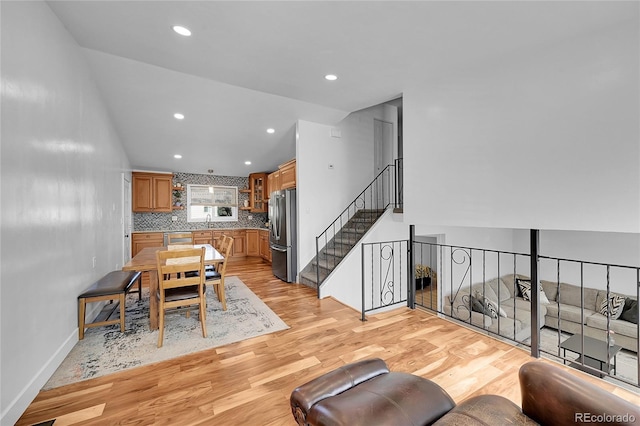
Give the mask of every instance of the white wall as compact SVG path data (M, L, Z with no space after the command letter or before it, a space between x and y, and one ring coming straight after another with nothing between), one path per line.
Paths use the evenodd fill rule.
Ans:
M122 265L122 190L121 173L128 172L129 163L77 45L44 2L2 2L1 30L2 44L1 215L1 292L0 409L2 426L14 423L77 341L77 295L102 275ZM98 261L94 269L91 263L94 255Z
M540 255L555 258L636 267L640 267L640 234L624 233L541 230L539 235ZM636 273L633 269L610 267L610 290L629 295L636 295L638 286ZM584 266L583 273L585 286L591 288L606 289L606 266ZM560 281L578 285L580 281L580 267L578 263L562 261L560 265ZM558 281L557 260L544 260L540 260L540 278L545 280ZM520 230L514 232L517 248L523 251L529 252L529 231Z
M297 124L296 156L297 160L298 236L299 241L298 260L299 270L303 269L315 255L315 239L373 180L374 146L374 118L392 120L389 114L390 108L382 105L352 113L335 126L331 126L300 120ZM332 129L339 130L341 137L332 137L331 133ZM329 164L333 165L334 169L329 169Z
M408 222L459 226L640 232L640 98L639 93L640 13L636 13L619 26L511 54L505 57L489 58L476 66L458 70L438 79L432 77L404 91L404 126L405 218Z

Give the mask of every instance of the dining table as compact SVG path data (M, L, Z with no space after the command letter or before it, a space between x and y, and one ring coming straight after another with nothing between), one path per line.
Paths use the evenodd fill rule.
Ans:
M148 272L149 276L149 325L151 330L155 330L159 328L158 319L158 294L159 284L157 270L157 263L156 252L169 250L171 246L160 246L158 247L146 247L141 250L128 262L122 268L123 271L138 271L143 273ZM225 260L224 256L220 253L210 244L197 244L187 246L190 248L205 248L205 265L218 265ZM188 248L184 244L180 247Z

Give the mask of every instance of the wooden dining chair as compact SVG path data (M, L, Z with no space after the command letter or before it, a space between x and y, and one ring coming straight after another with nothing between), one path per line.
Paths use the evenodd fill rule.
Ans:
M164 332L165 315L167 310L182 307L191 307L197 305L199 309L199 319L201 324L203 337L206 337L206 301L203 289L205 276L204 263L206 249L204 248L158 251L156 255L159 285L159 324L158 347L162 347Z
M223 310L227 310L224 283L227 263L229 262L229 258L234 242L233 238L229 238L229 241L223 253L224 261L220 264L218 266L217 270L209 271L211 270L206 271L206 278L205 285L212 284L218 298L222 305Z
M180 245L193 245L194 243L193 239L193 235L190 231L185 233L167 233L167 242L168 246L177 244Z
M223 234L220 242L218 247L215 248L221 253L224 254L228 243L233 240L233 238L224 234ZM219 269L220 265L216 266L210 265L206 265L205 268L208 271L215 271Z
M233 238L224 234L223 233L219 248L219 251L220 253L224 253L229 240L232 240Z

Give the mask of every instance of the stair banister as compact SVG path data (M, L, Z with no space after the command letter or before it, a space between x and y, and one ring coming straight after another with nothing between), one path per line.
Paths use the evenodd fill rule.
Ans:
M391 196L392 188L395 188L395 182L391 182L395 177L395 173L391 173L391 169L395 169L395 165L388 165L383 169L363 191L358 194L355 198L321 234L316 237L316 281L318 293L318 297L320 297L320 286L323 280L320 279L320 253L323 248L325 251L327 270L329 266L327 247L331 239L328 236L328 232L332 229L332 238L334 242L333 253L333 262L332 269L336 267L339 262L336 262L337 257L336 253L335 240L338 234L343 238L345 233L344 229L351 219L355 218L358 212L358 201L362 202L362 208L366 213L367 201L367 191L370 191L370 211L369 218L371 225L380 216L379 211L383 211L392 203ZM385 191L384 179L385 175L388 175L389 183L390 187ZM359 240L356 224L356 230L354 238L354 244ZM380 189L382 192L382 204L378 198ZM325 240L322 248L320 246L320 241L323 236ZM343 217L346 213L348 219L345 224L343 221ZM385 201L385 193L389 192L389 200ZM339 231L335 231L338 223L340 224ZM351 242L351 237L348 237L348 241ZM353 207L353 214L350 213ZM375 189L375 196L373 192Z

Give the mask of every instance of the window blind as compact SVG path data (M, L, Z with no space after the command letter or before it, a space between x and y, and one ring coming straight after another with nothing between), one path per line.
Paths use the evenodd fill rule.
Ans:
M221 186L191 185L187 185L187 189L189 194L190 205L197 206L237 207L237 187Z

